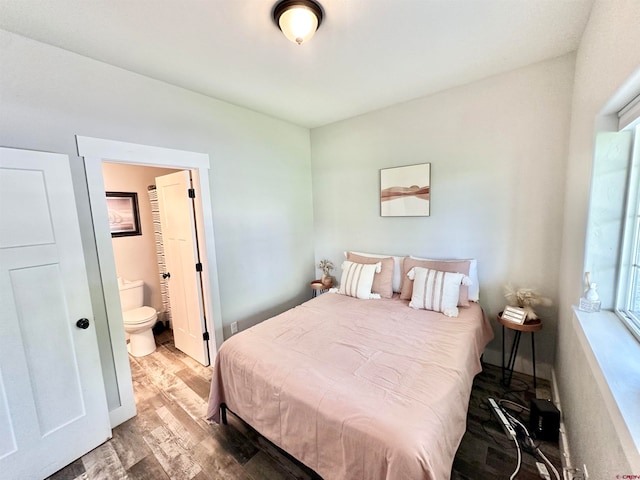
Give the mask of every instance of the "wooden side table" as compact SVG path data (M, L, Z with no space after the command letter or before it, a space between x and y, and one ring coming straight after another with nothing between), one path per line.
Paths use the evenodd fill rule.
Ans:
M502 381L503 385L508 387L511 382L513 371L522 332L529 332L531 335L531 341L534 385L534 391L536 387L535 341L534 336L535 332L541 330L543 325L541 319L529 320L523 324L519 324L503 319L500 312L497 317L498 322L502 325L502 369L503 377ZM515 333L507 366L505 368L505 327L515 331Z
M332 287L332 284L327 285L323 284L321 280L315 280L309 283L312 289L312 298L314 298L318 295L327 291L328 291L328 289Z

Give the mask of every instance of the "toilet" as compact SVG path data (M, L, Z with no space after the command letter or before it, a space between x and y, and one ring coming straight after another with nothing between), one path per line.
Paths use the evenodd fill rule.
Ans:
M154 308L147 306L143 306L143 298L144 282L140 280L131 281L118 277L118 283L120 295L124 326L128 341L127 349L132 356L139 357L147 355L155 351L156 347L155 341L152 330L157 320L157 313Z

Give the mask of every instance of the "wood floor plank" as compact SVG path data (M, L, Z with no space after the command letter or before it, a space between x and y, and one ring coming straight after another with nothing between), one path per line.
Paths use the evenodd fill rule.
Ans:
M274 461L272 457L261 451L256 454L245 466L246 471L254 480L293 480L297 477L292 476L289 472L283 469L281 465Z
M241 466L229 452L225 450L214 436L205 439L193 448L192 452L193 458L201 467L207 479L214 480L251 480L245 469Z
M312 470L303 464L299 462L293 457L270 442L263 437L259 436L257 443L262 451L270 457L270 461L277 465L278 471L286 472L287 476L293 478L301 480L322 480L321 477Z
M52 475L46 480L74 480L79 477L82 477L82 475L86 475L86 471L82 459L78 459Z
M189 450L202 440L202 436L198 434L197 430L193 429L189 429L181 422L168 410L166 406L159 408L156 412L163 421L167 428L171 431L179 445L185 450ZM194 431L195 435L190 432Z
M192 480L201 470L200 466L192 459L190 455L180 444L167 427L161 426L144 436L145 441L164 470L172 480Z
M211 365L209 366L205 366L190 357L186 355L175 347L174 343L167 343L162 346L170 352L180 358L183 363L194 372L209 382L212 377L213 370ZM213 357L211 361L213 365L215 359Z
M149 381L159 388L164 390L173 386L178 382L182 382L172 374L176 371L176 367L172 362L166 365L162 363L162 359L155 352L151 354L143 357L138 357L136 360L144 371L147 379Z
M134 465L151 454L151 451L145 443L140 441L142 433L140 425L133 419L124 423L118 428L113 430L113 436L111 443L119 458L124 469L127 470Z
M161 394L157 394L142 402L137 402L137 415L133 419L136 423L140 431L141 435L148 434L164 423L156 413L157 409L165 405Z
M110 441L93 450L82 457L88 479L108 479L113 480L126 479L127 475L113 446L112 442Z
M187 367L183 360L186 355L179 355L175 353L168 349L166 345L162 345L153 353L154 357L165 366L172 374Z
M187 367L183 369L176 372L176 376L182 380L186 385L200 396L203 400L207 401L209 396L210 388L210 380L206 380L200 376L196 374Z
M129 480L171 480L154 455L150 454L139 461L128 469L127 472Z
M207 402L195 392L186 385L181 380L176 378L176 382L171 386L163 390L163 394L164 394L173 401L177 403L197 422L207 423L204 418L207 408Z
M198 443L211 434L208 422L195 420L184 410L180 404L164 396L163 397L163 406L171 415L175 421L179 422L182 428L186 429L194 440L195 443ZM159 414L158 410L155 411Z
M239 431L235 426L242 421L229 414L229 425L211 425L211 432L224 450L230 453L239 464L244 465L259 451L259 447Z

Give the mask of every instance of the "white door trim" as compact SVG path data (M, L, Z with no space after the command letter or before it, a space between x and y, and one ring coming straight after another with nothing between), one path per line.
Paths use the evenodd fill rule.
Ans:
M127 420L135 415L135 403L121 311L111 236L109 229L102 166L103 161L115 163L130 164L194 170L199 183L202 222L198 223L198 235L205 240L206 252L202 252L201 258L205 258L208 274L203 276L207 329L210 333L209 350L213 359L223 337L212 215L212 208L209 179L210 160L208 154L185 151L82 136L76 136L79 157L84 157L85 168L100 272L100 279L103 291L120 400L120 407L110 410L110 416L112 428Z

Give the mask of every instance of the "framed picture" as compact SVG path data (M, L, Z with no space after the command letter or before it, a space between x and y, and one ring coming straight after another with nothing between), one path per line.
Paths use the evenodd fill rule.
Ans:
M505 306L505 307L501 315L502 319L521 325L525 323L527 314L524 309L516 307L509 306Z
M138 206L137 193L133 192L106 192L110 231L113 238L115 237L141 235Z
M381 216L430 216L430 163L414 165L380 169L380 208Z

